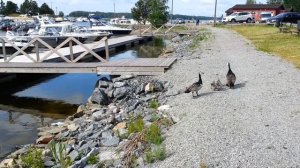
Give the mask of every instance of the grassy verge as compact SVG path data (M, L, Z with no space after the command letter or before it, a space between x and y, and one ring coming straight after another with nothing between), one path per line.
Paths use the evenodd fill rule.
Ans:
M300 68L300 36L290 35L290 33L279 33L279 29L271 26L244 25L240 25L242 26L231 26L230 29L232 29L236 31L247 38L252 41L255 46L260 50L266 52L278 55L287 60L293 63L299 68Z

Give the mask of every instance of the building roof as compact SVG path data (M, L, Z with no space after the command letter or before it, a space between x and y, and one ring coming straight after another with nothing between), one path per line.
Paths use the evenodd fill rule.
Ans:
M233 11L235 9L242 9L247 10L254 9L252 10L259 9L284 9L284 6L281 4L238 4L232 7Z
M281 4L238 4L234 6L233 7L228 9L226 12L226 13L230 13L234 10L260 10L277 9L284 10L284 6Z

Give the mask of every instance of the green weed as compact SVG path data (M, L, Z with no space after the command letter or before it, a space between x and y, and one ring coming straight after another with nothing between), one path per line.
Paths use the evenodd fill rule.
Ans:
M151 124L148 130L146 131L145 138L147 142L152 143L158 145L160 145L161 144L163 140L160 130L159 126L156 124Z
M97 155L94 154L90 155L90 156L87 161L88 165L93 165L98 163L99 161L99 157L98 159Z
M71 157L67 156L66 151L66 145L62 143L57 143L53 141L50 144L50 150L52 154L52 156L54 159L56 163L60 164L61 168L65 168L69 167L72 163L70 158Z
M42 157L42 151L35 148L31 148L28 153L23 156L21 156L21 163L23 168L44 168L44 163Z
M153 99L151 100L150 100L149 104L149 108L151 108L157 110L159 106L159 103L157 99Z
M144 122L142 118L140 117L132 121L128 124L128 132L129 134L133 133L140 132L144 129Z

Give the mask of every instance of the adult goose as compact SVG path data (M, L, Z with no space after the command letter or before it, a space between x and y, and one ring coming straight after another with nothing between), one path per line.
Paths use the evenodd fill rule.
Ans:
M231 88L233 88L236 80L236 77L235 74L232 72L229 61L228 64L228 68L229 68L226 76L227 80L227 84L225 85Z
M194 96L194 91L198 97L198 92L202 87L202 82L201 75L199 72L199 80L188 87L187 87L185 92L188 93L192 92L193 98Z

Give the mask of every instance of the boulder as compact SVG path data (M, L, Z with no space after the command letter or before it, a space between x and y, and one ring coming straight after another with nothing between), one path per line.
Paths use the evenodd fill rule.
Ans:
M145 87L144 92L145 90L145 93L153 92L154 90L154 83L150 83L152 82L148 83Z
M115 82L113 85L114 88L118 88L121 87L126 86L126 82Z
M156 81L154 84L154 91L156 91L160 92L164 90L164 83L160 81Z
M45 135L47 136L43 136L37 139L36 142L38 144L47 144L55 137L52 135Z
M129 92L129 88L127 87L119 87L121 88L116 88L113 93L113 97L114 97L119 100L125 97Z
M109 103L110 102L108 97L104 90L96 88L92 94L91 98L90 99L91 103L94 103L102 105L108 105Z
M71 124L67 126L68 130L73 131L74 131L78 130L79 126L73 123L74 124Z
M127 75L123 75L117 78L112 79L112 81L115 82L113 83L122 81L126 80L131 79L135 77L135 75L131 74Z
M56 164L52 161L45 161L44 164L45 167L52 167Z
M120 122L122 123L118 123L113 129L114 132L119 131L117 130L122 129L126 128L126 122Z

